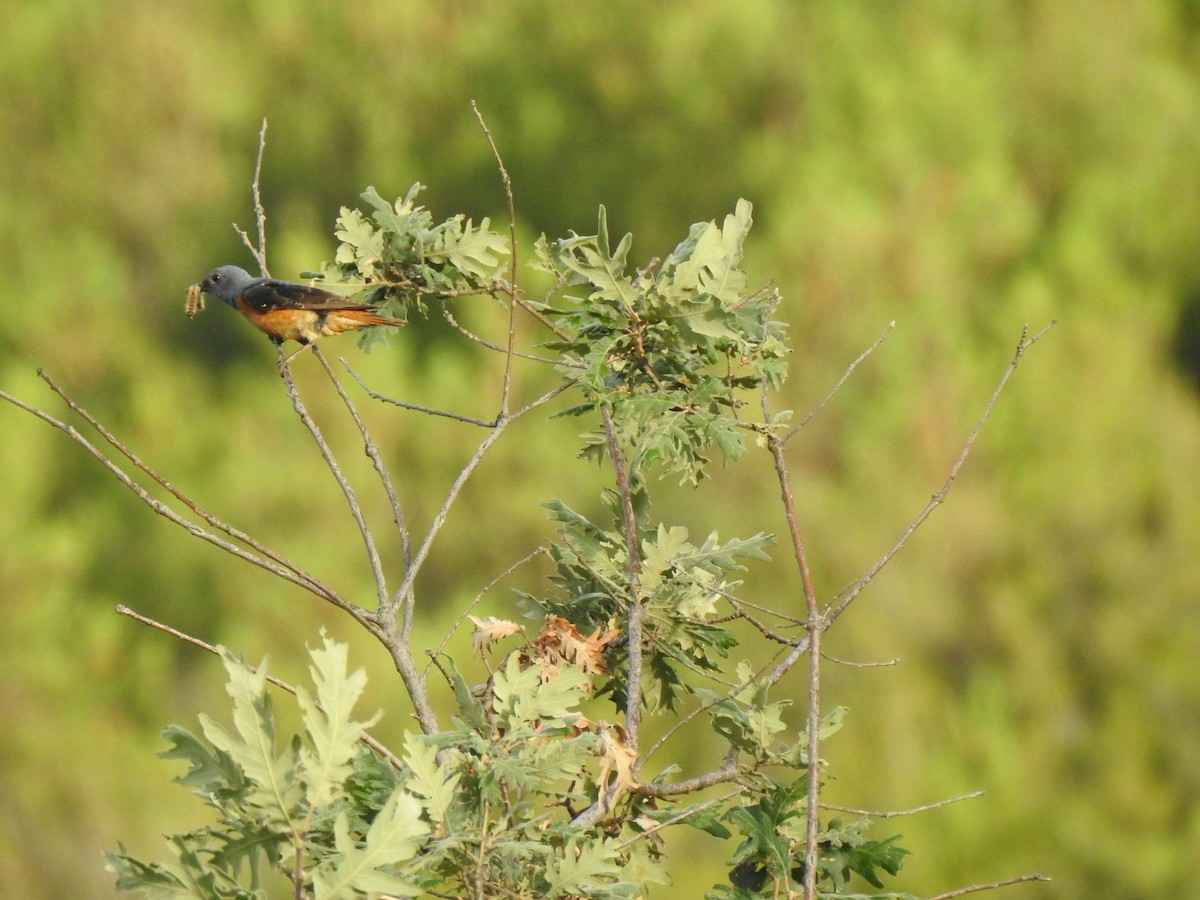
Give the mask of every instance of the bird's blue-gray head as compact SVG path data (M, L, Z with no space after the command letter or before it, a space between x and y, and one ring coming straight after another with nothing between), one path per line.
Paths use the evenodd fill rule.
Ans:
M201 290L235 308L235 299L240 293L255 280L249 273L239 267L232 265L225 265L210 271L200 283Z

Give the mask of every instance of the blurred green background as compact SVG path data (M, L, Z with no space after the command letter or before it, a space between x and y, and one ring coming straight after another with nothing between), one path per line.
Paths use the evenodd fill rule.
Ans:
M692 222L723 216L742 195L756 204L748 261L753 278L778 284L795 349L784 404L806 412L892 319L897 329L789 450L818 586L827 599L881 555L941 481L1015 346L1022 324L1060 323L1027 357L945 505L825 640L831 655L897 667L827 667L825 702L851 707L846 727L826 745L832 803L904 809L980 788L986 797L877 827L914 851L896 887L926 894L1038 870L1056 881L1008 889L1005 897L1200 897L1200 564L1200 4L1194 0L977 2L541 2L354 3L20 0L4 4L6 51L0 55L0 235L3 245L0 388L61 411L33 371L41 365L179 488L364 602L372 589L352 522L281 391L268 342L223 307L185 320L184 290L219 262L254 266L229 224L253 225L249 191L260 120L270 120L263 184L273 274L290 277L333 256L332 220L369 184L394 197L420 179L435 215L505 216L497 170L468 103L478 101L514 178L521 238L591 231L601 202L615 232L634 231L636 260L667 253ZM156 761L162 726L227 709L215 659L113 613L118 602L272 664L277 675L299 681L320 625L353 647L373 679L364 712L388 708L380 735L394 741L411 723L384 653L314 599L199 542L150 512L62 435L9 406L0 408L0 883L11 897L112 897L100 855L122 841L141 856L162 856L160 834L197 825L201 806L169 781L179 765ZM593 508L601 474L573 459L577 420L521 424L484 464L453 515L421 584L424 640L436 641L466 602L502 569L552 533L540 499ZM347 337L330 346L392 397L489 416L500 366L432 321L364 357ZM415 525L425 524L479 435L460 425L366 405ZM754 455L695 492L671 490L662 513L727 537L783 528L768 462ZM355 439L310 360L299 360L300 383L382 528L387 518ZM700 834L672 838L677 885L654 896L701 896L732 849ZM745 593L781 605L794 603L795 579L781 562L752 570ZM508 585L536 590L546 571L530 565L487 598L484 613L512 613ZM463 319L494 335L500 318L487 301L459 306ZM517 393L533 397L542 382L522 368Z

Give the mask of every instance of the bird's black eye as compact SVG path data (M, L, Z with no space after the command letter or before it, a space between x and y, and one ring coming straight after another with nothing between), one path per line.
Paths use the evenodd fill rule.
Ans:
M220 281L222 277L221 275L215 273L211 276L211 280L214 284Z

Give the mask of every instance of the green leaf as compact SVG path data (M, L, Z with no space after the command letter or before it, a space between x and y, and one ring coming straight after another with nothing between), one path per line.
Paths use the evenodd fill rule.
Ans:
M151 900L173 900L180 897L197 898L232 898L236 900L257 900L258 895L240 886L231 873L209 863L209 849L203 832L196 835L171 835L166 839L176 861L159 864L144 864L123 853L105 855L107 869L117 875L117 887L121 890L137 890Z
M297 761L295 748L277 754L275 750L275 730L270 696L266 692L266 659L255 671L224 648L219 649L229 677L226 690L234 700L234 722L238 737L233 736L207 715L199 716L206 738L217 748L225 752L236 762L253 786L248 800L264 811L269 817L290 827L303 793L296 774Z
M302 712L304 726L312 745L312 750L302 752L300 758L300 774L304 784L308 803L316 808L332 803L342 784L352 771L351 763L356 753L361 731L376 723L382 714L378 712L367 722L357 723L352 719L352 710L366 685L366 673L361 669L347 675L348 647L323 635L323 648L310 650L311 661L310 672L317 692L318 704L302 687L296 689L296 698Z
M668 821L677 822L691 826L723 840L732 836L732 832L721 823L721 807L702 802L686 808L669 807L660 809L641 809L640 814L651 820L659 823Z
M336 861L320 864L313 873L313 884L316 898L322 900L345 897L347 893L385 893L398 896L418 896L422 891L419 885L396 873L395 866L413 859L420 847L421 840L428 832L428 826L420 819L421 807L419 801L401 788L396 790L372 823L361 845L350 834L345 813L339 813L334 830Z
M106 869L117 876L116 889L124 891L139 890L148 900L168 900L179 897L196 895L192 890L192 880L180 866L173 864L143 863L125 853L124 846L120 845L120 854L105 853Z
M178 726L170 726L163 731L163 737L174 746L158 755L163 759L185 759L191 764L188 772L174 779L178 784L196 788L196 793L205 797L236 794L246 787L244 774L227 753L210 747L186 730Z
M442 258L464 275L480 282L492 281L501 274L503 259L507 257L509 250L508 238L490 229L490 219L482 219L478 227L474 227L470 219L463 220L461 216L451 220L455 227L448 227L450 223L438 230L433 244L426 249L426 258Z
M449 773L436 763L437 747L432 743L410 733L406 738L406 753L403 761L411 774L404 786L423 801L423 805L431 820L436 823L444 823L453 804L458 796L460 773Z
M334 235L342 242L335 254L335 262L339 265L352 268L365 278L379 279L387 239L358 210L342 207Z
M581 668L571 665L559 665L551 674L533 665L522 670L519 653L509 655L504 672L497 672L493 679L494 706L498 724L511 729L535 729L547 727L568 727L580 718L577 708L584 698L591 679Z
M548 885L545 895L552 897L567 895L587 894L602 886L606 886L602 880L617 878L622 870L615 863L615 841L607 840L600 842L580 842L570 839L563 848L561 855L556 857L547 868L546 875Z
M452 659L448 659L447 664L450 670L455 700L460 714L468 726L478 732L483 733L487 726L483 705L477 697L475 697L463 676L458 672Z
M677 557L694 548L687 541L688 533L687 529L679 526L669 527L660 523L654 540L642 540L642 587L648 593L655 593L662 583L663 577L671 571Z
M894 876L898 874L905 858L912 854L908 850L895 846L895 842L901 839L902 835L895 835L883 841L871 841L847 852L847 861L850 869L858 874L875 887L881 889L884 885L875 872L877 867Z
M636 295L626 275L628 254L632 241L632 235L626 234L615 249L610 251L606 208L601 205L598 215L598 228L596 236L576 236L560 241L558 247L558 259L565 268L573 272L593 288L591 299L601 299L618 302L626 311L632 311Z

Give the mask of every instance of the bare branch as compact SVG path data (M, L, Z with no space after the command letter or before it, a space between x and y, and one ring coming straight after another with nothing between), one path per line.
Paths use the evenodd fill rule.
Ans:
M783 436L782 440L785 444L802 429L820 412L824 409L849 378L853 372L862 361L883 343L897 324L892 320L882 334L852 362L835 385L811 412L806 417Z
M727 765L719 769L687 780L665 784L640 784L631 789L636 793L643 796L663 798L699 791L720 784L736 780L742 774L740 768L735 765Z
M290 368L280 345L277 349L279 371L294 409L305 427L310 433L328 467L342 491L350 511L360 531L375 580L379 605L383 606L386 602L388 594L382 563L375 545L373 535L366 521L352 488L339 467L335 457L301 399L295 386ZM315 345L311 345L314 354L318 353Z
M863 590L904 546L919 527L945 499L983 426L1026 350L1044 336L1057 322L1052 321L1032 337L1028 337L1028 327L1023 329L1014 355L987 403L983 412L949 471L941 490L933 495L929 502L906 528L894 545L857 581L840 592L834 599L841 598L826 615L828 625L837 619ZM772 681L778 681L808 649L809 643L807 639L798 643L772 674Z
M821 719L820 710L820 648L822 633L828 622L820 613L797 516L785 458L783 442L774 431L767 433L767 447L772 456L795 558L802 584L806 608L809 650L807 733L807 775L805 867L804 888L806 900L816 898L816 888L819 826L818 813L820 782L819 736ZM764 382L764 414L766 410L766 386Z
M1053 879L1038 873L1029 874L986 884L974 885L958 889L929 898L929 900L947 900L967 894L991 890L1026 882L1049 882Z
M318 587L315 582L269 559L265 559L210 532L181 516L168 506L152 496L139 484L99 449L73 427L1 390L1 399L31 414L64 433L82 447L154 512L183 528L193 535L239 558L274 574L284 580L302 587L348 613L377 637L381 633L374 614L346 600L336 593Z
M708 620L712 625L739 619L745 620L769 640L789 646L797 644L796 639L780 634L755 617L745 611L748 607L780 618L792 624L803 625L805 621L790 617L737 597L727 590L704 582L687 572L677 572L677 576L686 580L725 599L733 607L734 612L728 616Z
M415 601L413 590L415 578L429 554L434 540L444 524L451 508L463 486L486 454L504 432L512 419L505 419L496 425L482 441L453 482L416 552L399 588L381 608L381 615L394 619L397 606L403 604L403 622L400 634L406 640L411 630Z
M484 586L464 609L449 630L442 641L436 649L430 652L430 661L426 666L422 674L427 677L430 668L436 657L440 655L471 612L481 601L484 596L489 592L501 581L517 569L537 556L547 553L547 547L539 546L514 563Z
M340 359L343 365L363 390L373 399L405 409L430 415L448 418L458 421L486 428L495 427L495 421L484 420L434 408L395 399L374 391L365 382L350 366L344 359Z
M381 641L388 650L413 704L416 717L424 734L431 735L438 733L440 729L428 695L425 678L418 672L407 636L395 634L394 619L386 623L386 632Z
M518 263L518 246L516 228L515 204L511 180L495 141L475 101L471 100L471 106L491 148L500 173L507 203L510 251L508 322L505 366L498 419L502 418L507 414L511 387L515 340L515 326L516 306L515 301L519 293L517 277Z
M263 277L270 277L266 259L266 214L261 198L260 184L267 126L267 121L264 117L260 130L258 150L252 186L258 241L256 247L246 232L235 223L232 228L238 233L258 264Z
M313 346L313 353L321 364L359 431L364 443L364 451L373 464L389 502L401 542L405 568L410 563L410 540L398 497L378 449L357 411L325 357Z
M525 414L547 402L570 387L572 382L555 387L510 415L491 425L492 431L485 437L452 484L427 533L417 550L405 574L403 582L388 602L381 607L381 618L394 617L397 606L404 602L404 619L401 634L407 636L411 628L414 601L412 589L417 574L427 558L435 538L444 524L449 511L466 481L490 448L511 424Z
M966 800L978 798L985 795L985 791L980 790L966 794L934 802L907 810L891 811L880 811L854 808L823 802L819 805L823 808L868 817L885 819L913 815L943 807Z
M131 618L141 623L169 634L183 641L215 655L219 655L218 647L137 612L122 604L118 604L114 610L119 614ZM404 769L403 761L377 740L364 731L359 732L359 741L387 759L396 770ZM268 674L266 680L295 696L297 690L291 685L274 676ZM315 707L323 711L322 705L314 700ZM250 671L257 671L253 666Z
M822 651L821 655L826 660L836 664L846 666L852 668L865 668L890 667L898 665L901 660L897 657L881 661L858 661L848 660L833 656L827 652Z
M507 348L486 339L472 332L460 324L449 310L443 307L443 316L448 323L466 338L491 350L502 353L508 353ZM550 365L567 366L582 369L586 368L586 364L569 361L564 359L554 359L529 353L514 350L512 354L516 357Z
M1028 325L1023 329L1013 357L999 381L976 424L951 467L946 479L941 488L910 523L895 543L861 578L838 595L839 599L827 616L830 623L837 619L863 590L907 543L913 534L944 501L984 425L989 417L1008 381L1015 371L1025 351L1043 337L1056 323L1052 321L1032 337L1028 337Z
M263 556L292 571L312 588L313 592L329 598L337 595L332 589L281 555L267 547L252 537L210 513L171 484L130 450L92 415L71 397L42 369L38 369L37 374L68 406L130 462L212 527L245 544Z

